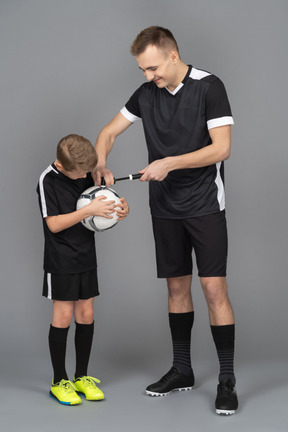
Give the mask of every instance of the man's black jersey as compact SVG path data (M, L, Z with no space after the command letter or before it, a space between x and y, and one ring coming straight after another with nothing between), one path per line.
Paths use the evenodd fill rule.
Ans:
M48 227L45 218L48 216L53 216L70 213L75 211L77 201L84 190L94 185L94 183L90 173L84 178L73 180L63 174L52 164L41 174L37 188L39 199L40 210L43 218L43 225L45 241L44 252L44 270L49 273L60 274L71 274L78 273L90 270L96 267L96 257L94 233L83 226L81 222L73 226L58 233L52 233Z
M184 79L172 93L168 88L158 88L154 82L145 83L133 94L121 112L129 121L134 122L138 119L142 119L149 157L149 162L169 156L183 155L198 150L211 144L209 129L234 123L225 87L218 77L190 66ZM213 165L201 168L185 169L171 171L163 181L150 181L149 185L151 213L154 217L176 219L196 217L215 213L225 208L225 203L223 161Z

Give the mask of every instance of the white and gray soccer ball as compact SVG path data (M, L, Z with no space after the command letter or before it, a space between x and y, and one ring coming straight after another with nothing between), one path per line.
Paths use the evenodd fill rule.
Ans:
M115 200L115 204L121 204L120 198L114 190L110 188L98 186L92 186L84 191L80 196L77 202L76 208L77 210L87 205L98 196L105 195L106 197L105 201ZM85 227L90 230L99 232L104 231L111 228L117 224L116 210L110 215L114 217L111 219L99 216L90 216L86 218L81 221L84 226Z

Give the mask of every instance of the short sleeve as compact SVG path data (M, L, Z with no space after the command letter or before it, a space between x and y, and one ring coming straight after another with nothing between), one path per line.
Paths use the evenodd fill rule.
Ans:
M57 199L55 191L51 183L51 179L47 177L41 182L39 182L38 191L39 189L39 200L42 217L44 218L48 216L54 216L59 214L59 208Z
M226 125L230 125L234 124L230 105L226 91L224 85L220 79L216 78L210 85L206 95L206 117L208 129L212 129L212 128Z
M129 121L134 122L140 119L141 119L141 115L139 105L139 96L141 91L141 87L140 86L133 94L125 105L120 112L126 117Z

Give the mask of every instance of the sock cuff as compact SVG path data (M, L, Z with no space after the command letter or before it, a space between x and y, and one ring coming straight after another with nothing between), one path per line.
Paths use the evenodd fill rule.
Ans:
M67 339L67 337L70 326L66 328L60 328L52 326L52 324L51 323L49 333L49 337L47 337L51 340L62 342L65 342Z
M190 340L191 336L191 330L193 326L194 320L194 311L190 311L192 312L182 313L169 313L169 323L172 335L173 340Z
M231 324L233 325L210 326L214 342L218 348L227 348L233 346L234 346L235 336L235 324Z
M80 324L75 321L76 328L75 331L75 335L82 337L90 337L94 332L94 321L90 324Z

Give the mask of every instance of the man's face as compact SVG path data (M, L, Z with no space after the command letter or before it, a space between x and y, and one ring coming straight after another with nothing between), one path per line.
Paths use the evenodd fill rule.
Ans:
M170 53L160 49L153 45L149 45L144 52L140 54L136 57L139 67L143 72L145 76L148 81L153 81L160 88L168 87L172 91L180 84L176 82L177 80L177 71L175 59L175 53L172 52Z

